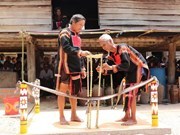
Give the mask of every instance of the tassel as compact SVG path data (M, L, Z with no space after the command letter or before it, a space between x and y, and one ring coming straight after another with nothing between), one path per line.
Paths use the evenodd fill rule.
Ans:
M77 95L80 91L81 93L82 84L80 76L79 75L77 76L71 76L71 82L70 80L71 84L71 95Z

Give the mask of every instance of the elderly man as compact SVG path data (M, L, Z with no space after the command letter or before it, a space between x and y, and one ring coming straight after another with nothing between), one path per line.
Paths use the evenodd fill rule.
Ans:
M124 43L122 44L118 44L116 45L113 41L112 37L108 34L104 34L99 38L99 42L101 46L105 51L109 52L109 58L108 56L109 63L114 63L111 65L107 64L108 62L103 64L102 69L103 73L106 74L116 73L120 71L121 71L125 72L126 84L127 87L132 85L136 83L140 83L140 81L145 80L148 78L149 74L149 69L146 61L142 55L136 50L132 47ZM125 113L124 117L119 120L116 121L120 122L123 122L122 125L133 125L137 123L136 116L136 97L139 92L139 90L137 89L130 92L124 96L125 98L125 102L124 109ZM99 68L96 69L99 70Z

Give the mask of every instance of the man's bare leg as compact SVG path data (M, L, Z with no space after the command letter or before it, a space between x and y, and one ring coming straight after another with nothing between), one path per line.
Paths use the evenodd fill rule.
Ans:
M77 99L71 99L70 97L71 111L71 121L80 122L82 122L82 120L78 117L76 112L77 106Z
M68 121L65 119L64 112L65 98L61 96L58 96L58 104L60 116L60 124L63 125L69 125Z
M65 101L65 97L61 96L58 96L58 105L60 117L60 124L63 125L69 125L68 121L65 119L64 112ZM67 84L65 84L61 83L60 86L59 92L60 91L65 93L68 87L67 88Z
M125 122L130 119L130 110L129 109L131 108L128 108L125 112L125 113L124 117L116 121L117 122ZM125 98L127 98L129 98L124 96L126 95L123 95L123 104L125 104Z
M125 126L133 125L137 124L136 115L136 97L134 93L136 91L133 91L133 94L131 108L131 118L130 119L123 123L121 124Z

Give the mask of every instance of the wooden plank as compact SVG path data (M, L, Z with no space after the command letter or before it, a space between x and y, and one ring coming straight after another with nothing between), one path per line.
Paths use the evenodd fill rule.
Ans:
M10 26L6 25L0 25L0 31L5 31L6 30L7 31L9 30L14 31L12 30L16 31L14 30L19 31L23 30L26 31L47 31L52 30L52 26L50 24L48 25L8 25Z
M10 33L6 32L7 33L0 33L0 38L3 39L9 39L7 38L15 39L19 39L20 37L19 38L19 33L18 32L13 34L14 33Z
M12 43L4 43L2 44L1 42L0 46L3 47L9 48L14 47L20 47L21 45L21 43L14 43L10 42Z
M0 44L1 49L4 48L11 48L14 47L12 48L21 47L21 44Z
M12 41L14 42L10 41L3 41L5 42L1 42L0 44L5 45L5 44L9 44L14 45L14 44L19 45L21 45L21 41Z
M159 43L143 42L132 42L125 40L127 41L120 40L116 42L119 43L126 43L132 46L138 48L142 48L140 49L144 48L149 49L147 48L155 49L155 50L159 49ZM43 50L47 50L51 51L50 50L52 51L54 47L55 50L57 50L57 43L52 43L54 44L37 44L38 46L36 47L43 49ZM95 47L97 47L101 48L98 43L87 43L83 42L82 48L86 48L86 49L90 50ZM3 46L2 47L0 43L0 47L2 48L1 50L5 48L7 49L6 46L11 49L13 46L14 48L14 44L12 45L13 44L8 45L7 43L5 47L5 45ZM162 48L160 49L163 50L166 48L164 47ZM151 48L152 45L154 48ZM21 47L20 45L19 47ZM12 47L9 47L10 46ZM154 47L155 46L157 47Z
M112 8L99 8L99 12L100 14L104 13L104 14L108 13L112 13L116 14L119 13L123 14L124 13L139 14L160 14L165 15L163 14L168 15L178 15L180 14L180 10L175 10L177 9L171 10L167 10L169 9L163 10L158 10L142 9L128 9Z
M134 2L130 3L125 1L121 2L123 1L119 1L118 3L117 1L115 5L114 3L116 2L109 3L111 2L99 2L98 5L100 8L110 7L117 8L127 8L134 9L132 8L139 9L178 9L179 11L180 7L180 3L173 4L171 3L164 2L163 4L161 3L156 3L158 2L154 3L140 2Z
M148 15L132 14L112 14L108 13L110 14L100 14L99 16L100 20L104 20L107 19L112 20L117 19L121 19L134 20L132 19L141 20L180 20L180 16L178 15L171 16L161 15Z
M86 42L99 42L98 39L98 37L92 38L85 38L87 37L81 39L83 40L81 41Z
M100 2L104 3L102 2L107 3L105 2L111 3L115 3L122 2L123 3L124 2L138 4L144 3L147 4L155 4L159 3L164 4L166 3L171 4L179 4L180 2L180 0L98 0L98 2Z
M108 26L112 25L110 26L115 25L126 25L124 26L129 25L135 25L135 26L139 25L143 26L148 25L163 26L180 26L180 21L151 21L135 20L100 20L100 25L110 25Z
M42 42L37 42L37 45L48 45L52 46L57 43L59 42L46 42L40 41Z
M5 0L1 0L1 2L16 2L17 0ZM28 1L26 0L19 0L17 1ZM30 1L34 1L35 2L37 0L29 0ZM45 0L41 0L43 1Z
M58 42L58 38L53 38L55 39L36 39L37 42Z
M21 46L22 41L21 40L17 41L13 41L11 40L9 41L5 41L0 43L1 44L13 44L11 45L16 44L20 44Z
M0 37L0 41L1 43L10 42L21 42L21 39L10 39L12 38L2 39Z
M6 0L4 1L1 0L0 5L1 6L13 6L11 5L18 6L23 6L30 5L28 6L35 5L42 5L44 6L47 5L45 6L49 5L50 7L51 3L51 0L34 0L36 1L31 0L17 1L11 1L7 2Z
M145 44L150 45L156 44L160 44L166 41L165 40L163 37L138 37L138 34L137 37L125 37L119 36L119 38L114 38L114 42L119 43L119 42L123 42L132 43L132 42L138 44L143 44L141 45ZM89 44L96 44L100 45L99 44L98 40L94 39L93 41L89 42L88 43L88 39L87 41L86 39L82 41L82 44L86 46Z
M20 18L29 19L27 18L32 19L33 19L37 18L35 19L40 18L38 19L43 18L44 19L51 18L52 13L50 11L48 12L41 11L37 12L12 12L8 11L10 12L2 12L0 15L0 19L4 19L3 18L5 19L9 18L14 19L22 19Z
M162 37L149 37L141 36L143 37L138 37L139 36L137 33L137 37L125 37L120 36L117 38L118 37L114 38L115 43L116 42L121 42L119 41L126 42L134 42L147 43L145 42L150 43L160 43L165 42L166 38ZM37 40L38 44L45 43L49 44L50 43L57 43L57 39L56 38L46 39L42 39L36 38L36 42ZM98 40L98 38L88 39L89 38L86 38L82 39L82 42L85 43L96 43L100 42ZM21 41L21 37L20 36L16 38L9 37L3 38L1 39L12 40L17 40Z
M122 1L116 0L100 0L98 1L99 7L99 20L100 18L99 24L103 26L104 27L109 27L113 28L117 27L120 28L124 27L129 29L133 27L136 27L136 29L142 29L137 26L143 27L147 27L144 29L148 29L155 26L156 28L160 26L160 29L166 29L168 26L170 29L174 29L178 28L180 21L179 23L180 17L180 5L177 1L161 0L154 1L148 0L135 0L120 0Z
M23 48L21 46L15 45L17 46L13 45L7 44L9 45L0 46L1 47L0 52L2 52L2 50L10 49L14 49L12 50L19 48ZM5 50L5 52L6 52L6 51Z
M157 44L155 43L147 43L149 42L144 43L138 42L140 43L136 42L138 43L134 42L121 41L117 42L114 42L118 44L123 43L127 43L127 44L132 46L135 47L149 47L154 46ZM101 46L97 43L86 43L81 45L83 46L81 47L99 47Z
M30 6L26 5L28 6L12 6L6 7L2 6L2 8L0 5L0 10L2 13L9 12L9 13L14 12L19 12L17 11L22 12L40 12L38 11L50 12L51 11L51 7L49 6Z
M49 19L1 19L0 24L1 25L37 25L41 24L46 25L51 24L51 18L47 18Z
M129 30L163 30L168 31L166 30L171 31L175 31L179 32L180 31L180 27L174 26L151 26L153 25L149 26L115 26L109 25L111 26L107 25L101 25L100 28L105 29L114 29Z
M138 34L137 37L132 36L134 37L125 37L119 36L119 38L114 38L114 41L117 42L127 42L127 41L132 42L136 42L139 43L137 42L141 43L143 42L144 43L152 43L157 42L155 43L160 43L164 42L165 39L162 37L138 37Z

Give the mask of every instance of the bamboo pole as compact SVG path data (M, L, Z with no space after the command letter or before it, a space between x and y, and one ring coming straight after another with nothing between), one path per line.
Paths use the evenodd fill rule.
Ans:
M21 69L22 67L21 72L21 79L24 80L24 33L25 32L21 31L22 45L22 60L21 67L22 65Z
M113 83L113 77L111 73L110 77L111 83L111 94L114 94ZM111 99L111 108L113 108L114 103L114 99L112 97Z
M99 110L100 102L98 99L97 104L97 108L96 121L96 128L99 128L98 123L99 123L98 119L99 121ZM101 93L100 89L101 91L101 78L102 68L100 68L99 77L98 91L98 96L100 96L100 91ZM102 56L104 55L100 55L100 67L102 67L103 56L102 58Z
M104 28L100 28L102 29L97 29L87 30L81 31L80 35L81 34L82 35L87 34L89 35L94 34L92 35L97 34L102 34L107 33L112 34L117 33L121 34L126 33L134 33L141 32L143 33L138 36L140 37L150 33L166 32L168 33L177 32L177 33L180 32L179 30L157 30L153 29L145 30L120 30L116 29ZM36 36L40 35L41 37L41 35L46 36L57 36L59 32L60 31L46 31L42 32L36 31L27 31L26 33L30 35L34 35Z
M101 64L100 66L102 67L102 58L103 54L98 54L94 55L88 55L87 58L87 71L90 71L90 77L89 74L87 74L87 97L92 97L92 93L93 77L93 58L95 59L99 58L101 59L100 63L101 61L100 65ZM92 101L89 101L88 99L88 106L86 107L88 107L87 111L88 109L87 120L87 127L90 128L91 128L91 117L92 105ZM96 118L96 128L98 128L98 124L99 112L99 108L100 102L98 99L96 109L97 109ZM100 96L101 80L101 70L102 70L100 67L99 78L98 92L98 96ZM89 62L90 64L90 70L89 67ZM89 84L89 80L90 82L90 87ZM89 79L90 78L90 81Z
M87 107L87 128L90 128L90 106L89 102L90 102L88 99L87 104L88 102ZM89 82L89 74L87 74L87 97L90 97L90 93ZM87 72L89 72L89 60L87 57Z

